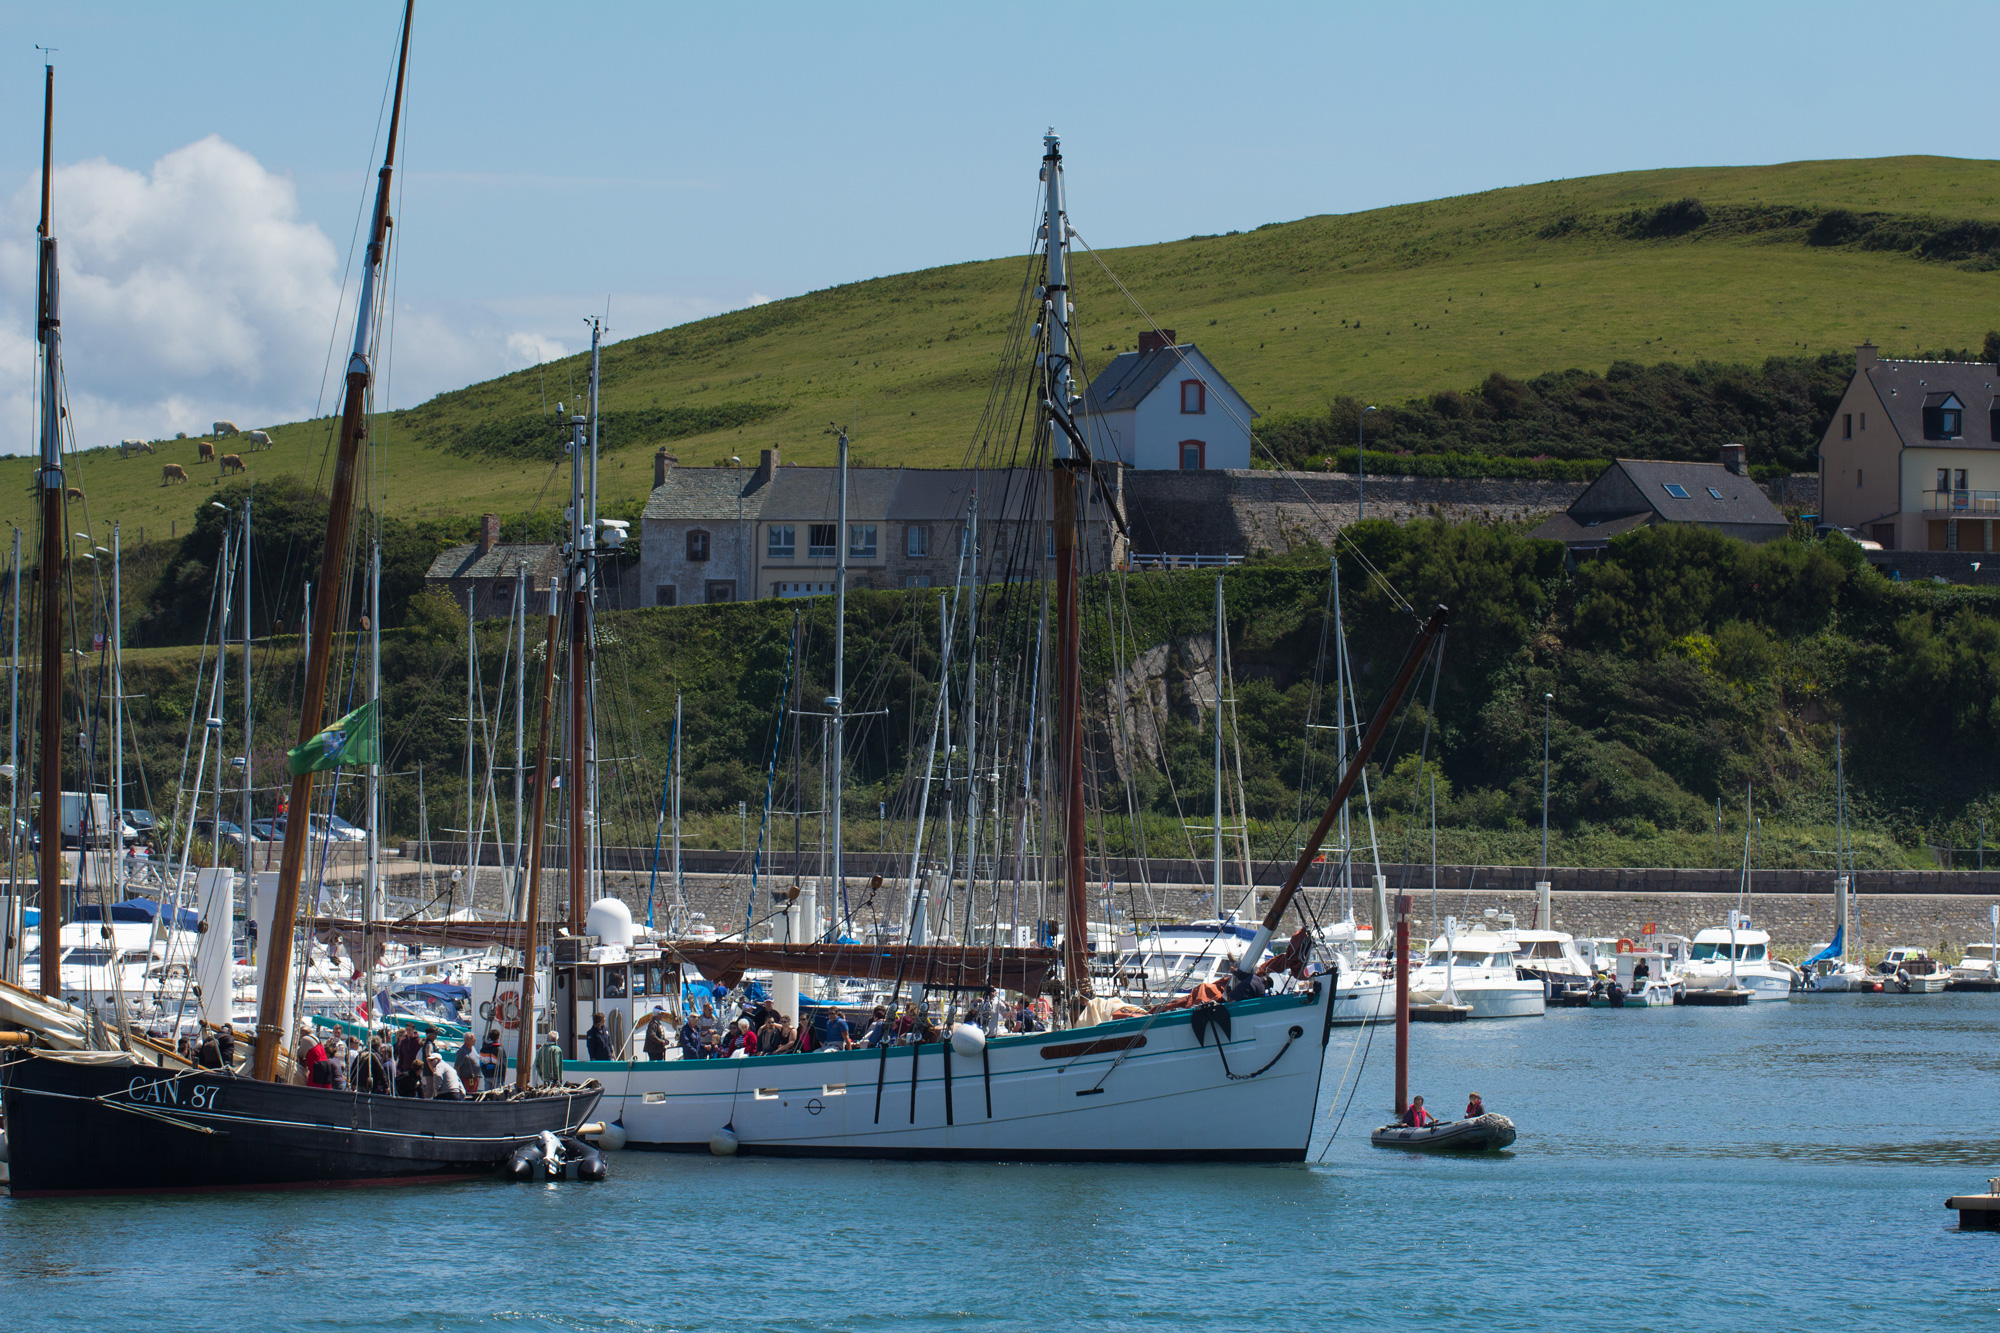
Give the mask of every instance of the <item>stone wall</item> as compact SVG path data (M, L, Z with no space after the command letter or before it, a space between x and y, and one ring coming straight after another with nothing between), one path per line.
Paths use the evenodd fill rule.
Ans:
M1138 554L1233 555L1286 550L1309 541L1325 542L1335 530L1355 522L1364 505L1366 517L1405 521L1426 517L1520 521L1536 519L1567 507L1585 488L1586 483L1474 478L1432 478L1250 470L1183 472L1125 470L1123 484L1133 551Z

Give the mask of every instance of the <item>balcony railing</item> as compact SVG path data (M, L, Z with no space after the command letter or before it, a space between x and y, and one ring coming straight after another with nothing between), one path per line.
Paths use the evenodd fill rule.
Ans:
M1925 513L2000 517L2000 490L1927 490L1923 492Z

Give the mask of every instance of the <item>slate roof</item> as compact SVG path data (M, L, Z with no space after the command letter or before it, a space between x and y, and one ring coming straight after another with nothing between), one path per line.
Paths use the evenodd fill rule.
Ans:
M521 563L527 563L531 578L549 579L560 573L562 566L561 548L553 544L497 544L481 557L477 543L448 548L435 558L424 577L428 580L511 578Z
M1584 545L1607 542L1612 538L1652 523L1658 516L1650 512L1642 512L1604 520L1583 522L1565 513L1553 515L1528 534L1535 539L1560 541L1570 545Z
M1238 398L1242 397L1192 342L1145 352L1129 352L1118 355L1093 379L1086 392L1086 413L1116 412L1133 409L1171 373L1197 370L1198 377L1212 385L1219 384ZM1183 360L1182 353L1191 354L1192 366ZM1259 415L1251 408L1250 417Z
M849 512L852 520L937 521L963 519L972 493L978 491L982 518L1048 518L1050 510L1049 473L1024 469L985 469L851 468L849 475ZM644 518L683 522L736 521L740 493L744 521L834 519L838 511L838 471L835 467L779 467L770 483L762 483L750 469L739 475L735 469L673 468L665 485L654 489L643 511Z
M741 516L746 522L758 518L769 489L755 469L684 467L670 467L664 484L653 489L642 512L642 518L697 521L735 520L739 515L738 502L742 500Z
M1612 466L1623 470L1655 513L1666 521L1708 524L1775 524L1785 528L1787 521L1753 479L1733 473L1718 463L1694 463L1619 459ZM1675 497L1665 488L1673 483L1687 492L1686 498ZM1588 490L1571 509L1585 507Z
M1989 419L1981 419L1974 411L1974 403L1995 402L2000 389L2000 368L1991 363L1881 360L1864 371L1889 421L1905 447L1924 446L1923 407L1940 405L1946 393L1955 393L1966 410L1962 438L1927 443L1955 448L2000 448L1992 436Z

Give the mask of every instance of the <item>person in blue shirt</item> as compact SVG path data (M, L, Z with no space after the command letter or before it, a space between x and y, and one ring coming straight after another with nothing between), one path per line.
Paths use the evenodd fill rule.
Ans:
M850 1044L851 1030L843 1014L835 1008L825 1024L822 1045L824 1049L835 1050L845 1050Z
M614 1057L610 1035L605 1025L604 1016L600 1013L594 1013L593 1023L586 1035L586 1043L589 1059L593 1061L611 1061Z

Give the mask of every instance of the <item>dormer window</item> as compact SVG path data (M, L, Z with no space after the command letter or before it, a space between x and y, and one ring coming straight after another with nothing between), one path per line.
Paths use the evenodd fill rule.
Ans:
M1186 414L1205 414L1205 384L1197 379L1183 380L1180 385L1181 395L1181 413Z
M1924 438L1931 440L1949 440L1963 437L1963 403L1952 393L1928 394L1923 409Z

